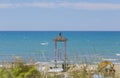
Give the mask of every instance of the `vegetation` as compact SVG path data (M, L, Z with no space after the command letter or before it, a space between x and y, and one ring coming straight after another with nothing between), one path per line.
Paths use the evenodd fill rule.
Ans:
M25 65L23 63L21 64L20 64L16 67L14 67L11 69L4 68L0 68L0 78L40 78L40 76L41 76L39 71L37 69L36 70L34 66Z
M83 71L75 70L77 71L73 71L70 73L73 78L87 78L87 72L82 70Z
M45 72L41 72L36 69L34 65L25 65L24 63L20 62L21 63L17 63L14 67L13 65L13 68L10 69L3 67L0 68L0 78L64 78L64 73L59 74L57 73L51 73ZM66 73L70 75L68 76L71 76L71 78L93 78L91 74L90 76L90 73L85 70L87 69L83 69L79 70L81 69L78 69L74 70L70 72ZM118 74L116 77L112 77L115 78L120 78ZM100 71L102 72L100 73L106 73L104 72Z

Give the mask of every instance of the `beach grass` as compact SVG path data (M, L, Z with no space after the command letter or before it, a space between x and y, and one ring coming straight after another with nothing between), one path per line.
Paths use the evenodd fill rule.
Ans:
M83 70L78 70L80 69L69 72L54 73L50 73L46 72L48 73L40 72L36 69L33 67L35 66L31 67L27 67L27 65L24 69L24 67L19 67L11 69L1 68L0 69L0 78L65 78L65 74L69 75L68 76L68 78L93 78L93 74L91 74ZM115 70L116 70L115 75L116 76L111 78L120 78L120 65L115 65Z
M93 75L97 73L97 74L99 73L99 74L104 75L100 73L103 73L105 72L99 72L98 71L98 64L86 64L88 65L82 64L71 64L69 68L68 68L66 72L51 72L53 73L48 72L49 69L47 67L47 71L40 71L38 70L35 64L31 64L29 65L26 63L20 60L16 60L18 61L14 61L14 63L10 63L0 68L0 78L93 78ZM120 78L120 64L115 64L114 66L115 72L115 76L111 78ZM14 65L9 65L12 64Z

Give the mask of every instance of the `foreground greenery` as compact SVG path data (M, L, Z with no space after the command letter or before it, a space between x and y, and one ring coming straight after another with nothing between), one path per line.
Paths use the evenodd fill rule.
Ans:
M47 73L41 72L36 69L34 65L24 65L26 64L19 62L21 63L17 63L16 66L15 66L12 68L1 67L0 70L0 78L62 78L54 73L52 75Z
M41 74L40 73L37 69L36 70L34 66L23 65L25 64L22 63L20 64L16 67L10 68L12 69L4 68L5 67L0 68L0 78L40 78Z
M62 75L58 75L55 73L50 74L46 73L40 72L33 66L26 65L22 64L20 64L16 67L11 68L13 69L1 68L0 69L0 78L64 78L64 77L63 73ZM74 78L86 78L85 75L86 77L85 73L86 74L85 72L79 73L75 71L73 72L71 72L71 74L73 77Z
M17 63L16 65L11 68L1 67L0 70L0 78L64 78L64 72L61 72L61 74L55 73L41 72L36 69L34 65L24 65L26 64L19 62L21 63ZM71 78L93 78L93 74L90 74L90 72L88 72L84 69L79 70L78 68L77 70L75 70L73 71L68 73L70 77ZM111 78L120 78L120 77L116 77L118 76L114 77Z

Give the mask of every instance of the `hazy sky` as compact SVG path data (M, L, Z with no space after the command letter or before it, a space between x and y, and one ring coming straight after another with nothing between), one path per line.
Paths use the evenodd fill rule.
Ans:
M21 30L25 30L42 31L47 30L45 31L62 30L76 30L74 31L78 30L82 31L86 30L96 30L94 31L101 30L107 30L120 31L120 0L0 0L0 30L4 31L5 30L16 30L14 31Z

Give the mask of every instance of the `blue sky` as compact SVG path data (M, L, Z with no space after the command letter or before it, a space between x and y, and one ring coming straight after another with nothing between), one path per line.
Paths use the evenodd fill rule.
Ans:
M120 31L120 0L59 0L61 1L55 0L0 0L0 30L3 31L25 31L23 30L32 31L30 30L37 31L54 31L65 30L70 31L68 30L79 31L112 31Z

